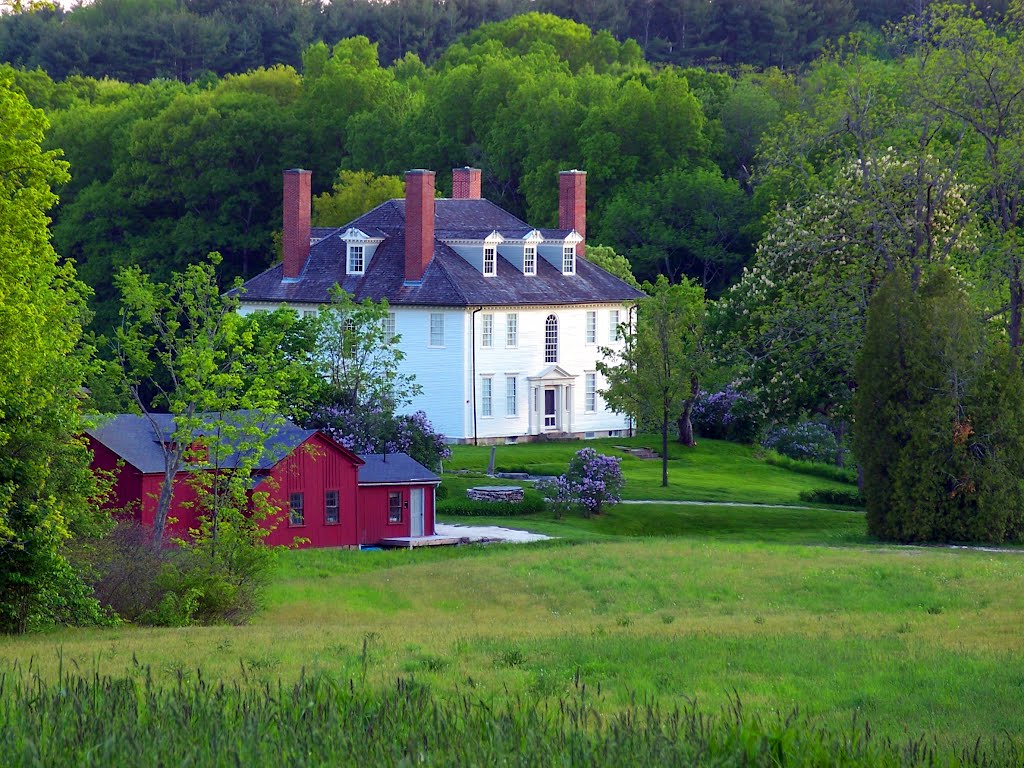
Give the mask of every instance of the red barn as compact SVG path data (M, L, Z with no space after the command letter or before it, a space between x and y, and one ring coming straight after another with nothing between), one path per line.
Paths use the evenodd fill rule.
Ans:
M266 540L270 544L290 544L301 538L303 547L354 547L396 540L403 544L428 543L434 536L434 499L439 477L403 453L360 457L318 430L306 430L284 421L267 441L261 460L254 471L253 491L266 491L281 514L266 522L275 528ZM93 452L93 469L116 472L112 506L130 509L136 520L145 525L153 525L158 497L164 481L164 443L175 431L170 415L158 414L152 416L118 415L87 431ZM175 476L168 534L181 537L197 525L197 513L190 507L196 495L187 481L193 473L211 471L207 467L190 466Z

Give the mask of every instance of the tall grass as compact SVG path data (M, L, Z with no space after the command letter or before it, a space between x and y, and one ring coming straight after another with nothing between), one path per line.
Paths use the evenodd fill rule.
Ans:
M1022 765L1020 749L1010 738L956 753L944 752L926 737L899 742L873 737L869 724L852 724L844 729L829 728L799 714L750 716L736 697L721 711L708 713L692 701L667 710L638 700L614 715L602 715L592 692L577 676L572 691L556 701L519 697L494 704L465 692L441 698L413 679L400 679L383 691L367 692L362 686L324 676L303 676L293 684L240 681L229 685L181 675L170 685L156 684L147 668L138 667L133 675L114 677L64 675L54 684L24 672L0 675L0 751L7 766L68 765L93 766L132 765L260 766L265 765L575 765L598 766L680 765L810 766Z

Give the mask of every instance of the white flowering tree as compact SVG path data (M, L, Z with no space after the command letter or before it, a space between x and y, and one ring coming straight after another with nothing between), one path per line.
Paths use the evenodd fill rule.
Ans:
M716 307L718 341L745 373L747 386L756 392L765 409L777 418L809 411L844 417L854 386L854 363L863 338L866 312L872 293L884 275L901 265L918 277L933 263L950 263L970 272L973 241L963 187L940 163L927 155L915 160L901 160L889 153L849 163L830 180L822 181L802 205L788 205L774 214L750 268Z

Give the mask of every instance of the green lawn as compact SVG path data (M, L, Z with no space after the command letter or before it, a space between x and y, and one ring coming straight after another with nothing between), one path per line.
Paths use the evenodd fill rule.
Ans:
M499 545L384 552L294 551L283 555L264 610L249 626L172 629L69 630L0 640L0 673L20 666L53 678L58 668L132 674L148 666L158 683L190 678L291 681L305 670L382 689L410 676L441 697L459 694L506 702L538 698L554 705L581 679L595 694L598 709L617 712L630 701L648 699L667 706L694 699L713 711L737 695L748 712L773 717L795 709L834 728L868 720L874 733L901 739L927 732L941 747L963 747L1024 732L1024 637L1019 628L1024 605L1024 556L1015 553L881 546L868 540L863 513L855 511L658 503L616 506L595 520L545 515L499 519L463 518L456 522L514 525L561 537L554 541L525 546ZM702 443L697 452L672 461L678 475L688 458L716 464L726 479L721 494L742 501L793 502L796 489L825 482L759 462L748 448ZM561 463L579 444L498 448L500 462ZM467 469L486 462L489 449L460 448L451 463ZM637 460L626 460L627 476L647 492L650 487ZM453 476L452 487L481 482L479 477ZM672 485L684 499L693 489Z
M799 492L819 488L852 488L848 484L776 467L757 457L754 448L723 441L702 440L692 449L670 442L669 459L669 487L661 487L661 459L639 459L621 450L618 446L658 448L658 440L650 436L567 442L532 443L510 446L496 446L495 469L500 472L527 472L540 475L556 475L564 472L570 458L583 444L600 452L620 457L626 482L624 497L630 499L726 501L778 504L799 504ZM445 463L445 472L460 470L481 473L486 470L491 450L489 446L453 446L451 459ZM445 477L457 492L463 491L467 484L484 484L464 477Z

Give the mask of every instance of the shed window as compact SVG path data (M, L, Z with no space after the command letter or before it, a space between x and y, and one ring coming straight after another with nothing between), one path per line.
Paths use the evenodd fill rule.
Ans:
M430 332L429 345L433 347L442 347L445 343L445 334L444 321L445 317L443 313L430 313Z
M517 380L515 376L506 376L506 414L509 416L517 416Z
M483 274L486 276L494 276L496 273L496 248L491 246L484 246L483 263Z
M339 492L336 490L330 490L325 492L325 524L336 524L340 522L339 509Z
M512 348L517 347L518 341L518 315L515 313L511 313L506 316L506 346Z
M563 251L563 265L562 272L567 275L575 273L575 257L576 255L575 246L564 246Z
M289 495L289 524L292 526L304 526L304 497L303 493L293 493Z
M546 320L545 327L545 363L556 363L558 358L558 322L555 315L549 315Z
M493 379L489 376L484 376L481 381L481 415L484 417L491 417L493 414Z
M586 311L586 317L585 342L588 344L595 344L597 336L597 311Z
M620 315L619 310L611 310L609 313L609 341L614 342L621 340L620 319Z
M403 501L401 492L390 491L388 495L388 524L397 524L402 522Z

